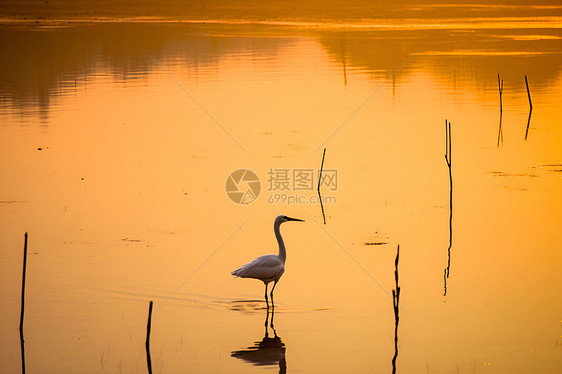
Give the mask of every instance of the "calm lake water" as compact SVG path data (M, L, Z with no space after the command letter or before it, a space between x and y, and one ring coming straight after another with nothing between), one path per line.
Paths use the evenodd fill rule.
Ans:
M18 329L24 232L29 232L25 321L25 366L28 373L147 372L145 341L149 300L154 301L150 347L154 373L199 372L392 373L395 321L392 296L396 251L400 244L399 283L401 289L397 373L559 373L562 369L562 37L559 18L521 18L508 23L496 19L381 24L72 22L8 23L0 28L0 346L0 371L19 374L22 364ZM286 222L281 228L288 250L286 272L276 288L275 330L263 328L267 318L261 281L233 278L229 272L259 255L278 252L272 226L279 213L307 220L303 223ZM251 169L260 179L259 197L246 196L248 204L236 204L225 192L227 177L236 169ZM326 225L315 196L324 147L324 184ZM452 213L444 120L451 123ZM501 113L497 74L503 82ZM532 107L531 115L524 75L528 78ZM247 192L253 184L243 181L236 187Z

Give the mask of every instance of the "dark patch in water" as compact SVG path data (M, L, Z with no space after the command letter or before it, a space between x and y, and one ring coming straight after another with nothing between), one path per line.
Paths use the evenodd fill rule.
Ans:
M231 305L227 307L231 310L236 311L252 311L265 309L265 307L263 301L259 300L243 300L239 301L233 301Z
M538 177L538 175L522 173L516 174L512 174L504 172L498 171L493 171L488 174L490 174L494 176L503 177L534 177L532 178Z

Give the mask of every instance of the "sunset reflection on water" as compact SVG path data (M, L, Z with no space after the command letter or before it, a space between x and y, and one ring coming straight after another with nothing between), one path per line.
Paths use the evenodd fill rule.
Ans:
M97 372L101 370L146 371L144 344L148 302L154 300L151 349L153 371L243 372L264 370L264 365L249 365L262 345L246 348L264 335L263 283L231 278L231 269L262 254L278 252L272 226L278 213L303 218L307 223L281 228L288 249L286 271L275 290L275 330L267 329L262 341L276 357L265 368L305 372L390 372L394 348L394 315L392 305L396 249L400 243L400 314L398 372L556 372L561 366L561 225L562 184L561 33L559 18L521 18L514 28L512 19L480 20L485 27L419 27L404 21L404 27L333 27L297 24L303 20L280 22L208 23L96 22L45 28L27 23L5 23L0 29L0 200L1 366L7 373L21 371L18 325L23 233L29 233L25 343L27 372ZM323 194L335 196L334 203L325 204L326 226L319 205L267 202L273 194L316 196L316 190L273 189L268 182L272 170L312 170L316 176L326 147L324 169L337 170L338 187L323 186ZM234 204L225 193L225 181L232 171L247 167L261 179L261 193L252 204ZM445 118L451 122L452 195L445 156ZM500 113L497 74L504 80L501 145L497 145ZM528 77L533 106L531 120L524 76ZM444 270L451 263L444 297Z

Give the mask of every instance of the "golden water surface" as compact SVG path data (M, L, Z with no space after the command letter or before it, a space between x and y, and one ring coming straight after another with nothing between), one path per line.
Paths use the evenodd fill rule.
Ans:
M154 300L150 346L152 371L164 373L271 372L331 373L392 372L395 320L392 301L396 250L400 244L399 283L401 289L397 368L398 373L557 373L562 369L562 63L562 33L558 7L527 17L524 8L510 18L481 17L372 21L248 21L176 22L150 21L5 21L0 30L0 366L3 374L22 371L19 325L24 232L29 232L25 316L25 370L32 373L148 372L145 344L149 300ZM266 314L261 281L232 278L230 271L262 254L277 253L272 220L281 213L307 221L282 224L287 253L286 272L275 289L274 329L264 329ZM225 183L231 171L248 168L262 181L259 196L248 204L234 204L225 193ZM326 225L317 199L316 183L325 147L324 171L335 179L322 185ZM445 120L450 120L452 194L445 154ZM314 186L299 190L294 171L312 171ZM497 73L503 81L501 112ZM531 110L524 76L528 78Z

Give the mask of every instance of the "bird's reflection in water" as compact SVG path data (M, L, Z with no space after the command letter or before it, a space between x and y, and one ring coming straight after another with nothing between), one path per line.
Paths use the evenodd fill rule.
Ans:
M287 366L286 365L285 353L286 349L284 344L281 339L277 334L273 324L274 310L271 310L271 322L269 326L273 333L273 337L269 337L268 325L270 314L269 308L267 311L265 323L265 335L262 340L254 343L254 345L246 349L232 352L231 356L241 359L254 365L279 365L279 373L286 373Z

